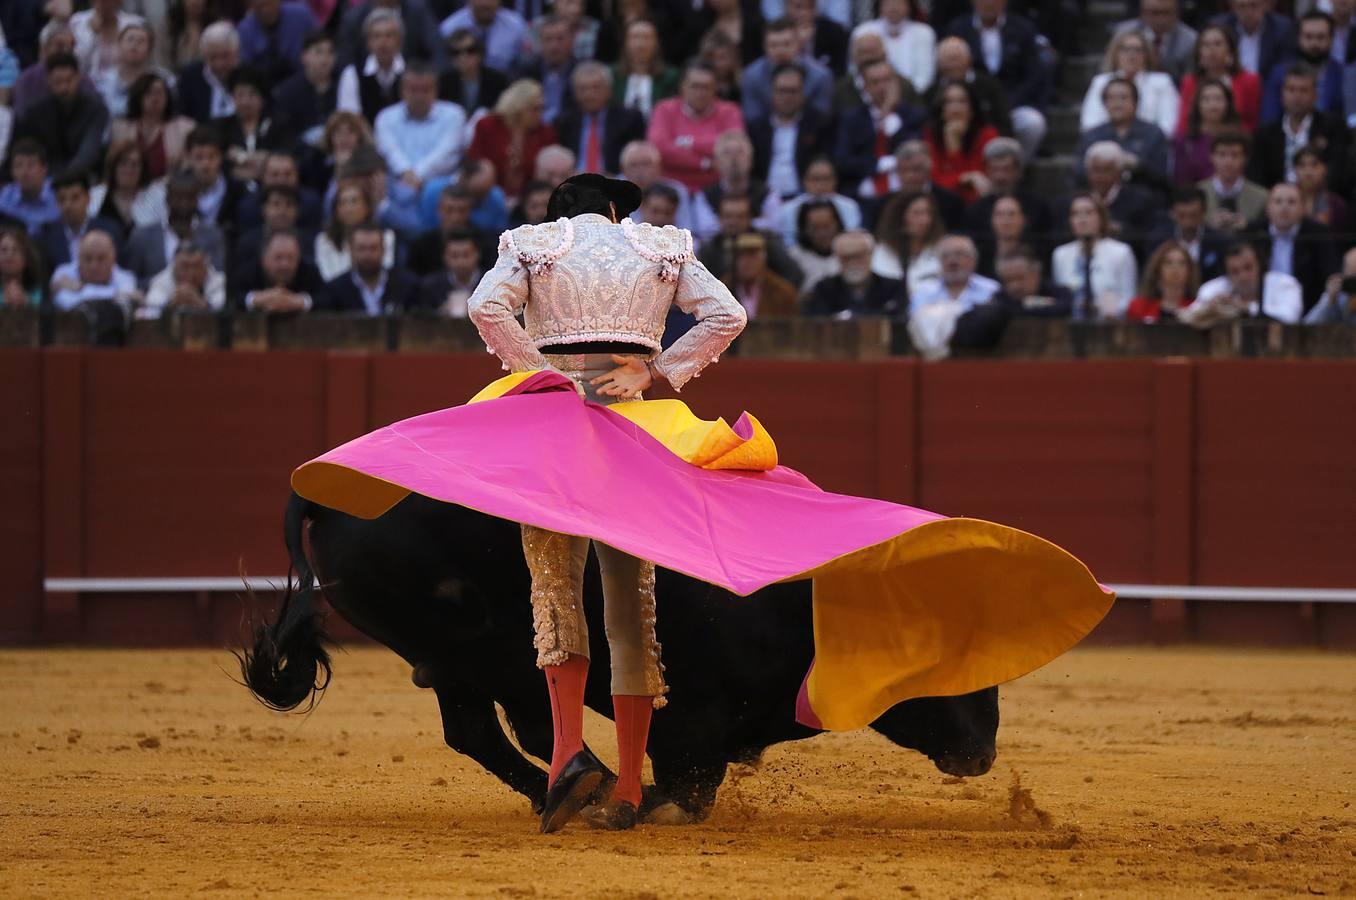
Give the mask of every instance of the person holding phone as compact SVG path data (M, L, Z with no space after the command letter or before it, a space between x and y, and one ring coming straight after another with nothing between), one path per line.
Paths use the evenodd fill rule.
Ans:
M1325 291L1319 301L1305 316L1303 320L1305 324L1321 324L1356 323L1356 247L1346 252L1343 261L1342 271L1329 277Z

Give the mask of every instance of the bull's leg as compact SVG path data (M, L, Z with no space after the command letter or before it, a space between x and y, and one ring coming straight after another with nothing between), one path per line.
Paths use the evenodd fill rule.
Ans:
M655 790L661 796L677 804L695 821L704 821L714 804L717 792L725 777L727 764L724 759L716 756L695 757L690 755L671 756L651 752L651 761L655 779Z
M451 748L470 757L510 787L528 798L534 811L540 813L547 791L547 773L533 764L514 747L502 730L492 699L464 684L440 680L434 684L443 723L445 741Z

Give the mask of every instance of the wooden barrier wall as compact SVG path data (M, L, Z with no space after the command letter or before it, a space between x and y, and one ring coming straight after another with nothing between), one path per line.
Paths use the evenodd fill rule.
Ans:
M1356 421L1356 362L1191 360L814 362L726 359L690 384L682 396L700 415L733 418L747 406L777 437L783 460L828 488L1000 521L1041 534L1073 551L1107 582L1355 587ZM399 418L462 402L501 371L489 354L378 354L320 351L229 353L53 348L0 351L0 482L5 502L0 508L0 643L72 641L121 644L217 643L240 627L241 601L229 596L43 595L41 578L268 575L286 571L280 525L291 468L330 447ZM1183 604L1122 601L1099 633L1101 640L1225 640L1356 646L1356 607L1291 604Z

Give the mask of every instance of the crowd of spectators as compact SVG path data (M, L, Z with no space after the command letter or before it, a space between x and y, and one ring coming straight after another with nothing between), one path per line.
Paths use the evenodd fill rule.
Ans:
M691 229L701 261L726 282L752 318L886 316L899 320L927 356L989 341L1016 315L1208 325L1237 315L1306 323L1356 321L1352 186L1356 179L1356 0L1130 0L1123 20L1093 47L1078 26L1084 0L19 0L0 4L0 304L65 310L110 301L128 318L155 318L180 309L466 316L467 298L493 262L502 230L543 221L551 189L575 172L602 172L634 180L645 198L634 220ZM1100 55L1100 68L1075 110L1077 146L1049 147L1057 95L1081 56ZM1073 151L1066 196L1033 187L1029 169L1056 150Z

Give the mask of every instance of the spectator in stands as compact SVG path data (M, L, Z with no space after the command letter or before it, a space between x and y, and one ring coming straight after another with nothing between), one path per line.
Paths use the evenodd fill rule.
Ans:
M257 190L251 191L241 202L238 208L238 223L241 228L252 227L263 221L262 208L265 199L262 192L272 187L284 187L296 192L298 207L296 220L287 226L313 230L320 226L323 215L323 204L318 192L302 186L296 158L289 153L278 151L269 154L265 159Z
M403 267L394 268L394 261L387 253L387 233L373 221L362 221L347 230L345 255L351 259L351 265L326 282L324 289L312 308L316 311L366 314L370 316L406 312L417 303L416 286Z
M574 154L569 148L559 144L547 146L538 154L532 180L545 184L552 190L577 173L576 158Z
M263 247L259 261L242 281L240 301L244 309L276 314L299 312L310 309L323 289L323 284L315 267L303 260L298 236L293 232L280 231L270 235Z
M1356 44L1352 40L1356 35L1356 0L1328 0L1329 11L1333 19L1334 28L1331 57L1340 64L1345 64L1356 58Z
M544 120L554 125L561 113L569 109L573 103L571 91L572 74L576 63L572 46L573 37L568 22L558 16L548 15L542 18L539 25L540 45L531 57L520 60L511 70L517 78L530 78L541 86L545 103Z
M1241 121L1235 107L1231 90L1223 81L1207 80L1199 85L1193 99L1185 130L1173 138L1173 173L1177 184L1195 184L1214 175L1213 156L1213 142L1217 136L1227 133L1242 133Z
M931 107L937 100L939 92L946 82L961 81L968 83L973 91L981 118L993 125L1001 134L1008 135L1013 134L1013 124L1008 105L1006 90L996 79L986 73L975 70L969 45L961 38L953 36L942 40L938 46L937 63L937 77L931 88L923 96L926 106Z
M1252 180L1264 185L1294 180L1293 162L1295 153L1307 145L1323 155L1335 184L1345 184L1344 164L1350 141L1348 128L1340 115L1324 113L1317 109L1317 80L1315 70L1304 61L1290 63L1285 74L1282 101L1283 115L1280 121L1260 127L1254 136L1249 174Z
M407 59L423 59L428 61L440 72L448 61L444 53L444 33L440 32L439 20L433 13L434 4L423 0L364 0L354 4L344 12L339 30L336 48L341 66L346 66L363 58L367 46L364 25L369 14L377 9L386 9L396 13L403 24L403 38L402 55ZM437 9L455 5L438 2Z
M1096 196L1110 217L1110 234L1118 237L1140 250L1142 241L1149 235L1162 228L1161 199L1153 192L1125 181L1126 163L1124 152L1115 142L1103 141L1089 147L1084 157L1089 192Z
M442 235L441 269L425 276L419 283L419 304L422 308L437 310L450 317L463 319L467 317L467 301L477 286L484 273L481 260L481 252L476 235L468 231L449 231Z
M337 88L336 109L361 114L370 124L382 110L400 101L400 83L407 63L400 50L405 29L398 12L384 8L377 8L367 15L363 28L368 52L361 58L342 69Z
M76 260L58 267L53 274L50 287L53 305L59 310L70 310L90 301L107 300L116 302L125 309L141 300L134 275L116 266L116 252L112 237L102 230L91 230L81 239Z
M742 95L743 68L757 57L756 51L748 61L742 61L739 42L723 31L712 29L703 36L699 45L696 61L709 67L715 76L715 98L739 105Z
M1136 293L1137 270L1135 256L1130 246L1111 237L1111 221L1107 208L1099 197L1091 193L1077 194L1070 205L1069 222L1073 240L1056 248L1053 253L1052 279L1070 290L1074 297L1074 318L1092 318L1121 319Z
M920 140L911 140L900 144L894 152L895 166L891 183L898 185L897 193L929 193L934 197L947 230L953 230L959 227L965 216L966 205L957 194L935 184L932 179L932 156L927 144ZM863 216L865 221L874 225L890 196L881 200L863 204Z
M706 241L721 229L717 213L721 197L729 193L745 195L750 198L755 210L754 225L759 228L775 227L781 198L762 181L754 178L752 172L754 158L752 145L746 133L738 130L731 130L721 134L716 140L713 155L717 180L703 189L693 193L693 234L699 241Z
M612 105L612 75L602 63L588 60L577 64L572 76L573 100L571 107L558 118L555 124L560 143L574 152L579 163L579 172L600 173L619 173L621 150L632 141L644 139L646 124L644 116L634 109Z
M46 151L49 168L55 177L70 172L91 172L100 158L103 137L108 127L108 113L101 99L82 93L80 89L80 70L74 57L65 54L49 56L45 62L49 95L31 105L15 125L14 139L31 138L42 144Z
M206 311L224 309L226 296L225 277L221 271L212 265L206 249L190 240L179 243L175 248L171 264L152 278L147 289L145 303L138 311L138 317L153 318L178 310Z
M1304 309L1300 284L1291 276L1275 271L1263 273L1262 266L1256 249L1249 243L1237 243L1229 246L1224 253L1226 274L1202 284L1193 303L1177 312L1178 318L1185 323L1202 328L1237 317L1267 318L1291 324L1300 322Z
M1126 317L1130 322L1149 323L1175 320L1178 312L1193 302L1200 283L1200 273L1188 249L1178 241L1168 241L1159 246L1149 258L1140 281L1138 293L1127 307Z
M1269 272L1277 272L1295 277L1301 285L1305 312L1313 307L1322 293L1326 276L1337 268L1337 259L1330 233L1324 226L1304 216L1302 197L1297 185L1290 183L1278 183L1269 190L1265 219L1252 223L1253 241Z
M496 247L497 235L488 235L476 228L471 219L474 203L471 193L462 184L452 183L441 189L436 206L438 226L418 236L409 246L407 265L416 275L427 276L435 273L442 267L445 236L453 232L467 234L477 243L483 268L492 266L497 255Z
M1269 10L1271 4L1265 0L1230 0L1230 12L1217 16L1211 23L1227 28L1232 35L1238 48L1239 63L1246 70L1260 75L1270 72L1274 66L1293 56L1295 41L1294 25L1291 19Z
M296 232L301 242L303 257L313 263L315 236L313 229L298 229L300 198L297 188L278 185L262 188L262 224L243 231L236 240L230 254L230 263L226 270L228 290L233 297L239 294L235 289L238 280L256 266L263 247L269 235L281 231Z
M463 162L460 184L467 189L473 200L471 223L478 229L490 235L496 235L508 228L508 201L503 191L497 184L497 175L494 165L486 160L469 159Z
M151 59L153 32L144 21L123 26L119 39L119 55L117 65L103 74L95 84L111 116L119 117L127 114L130 90L137 80L148 74L156 74L171 85L174 80L173 75L153 65Z
M847 31L843 25L826 15L820 15L817 0L785 0L785 14L793 23L805 55L825 66L837 77L846 71L849 39Z
M540 224L545 221L551 195L555 188L548 182L533 179L526 183L519 201L510 212L509 227L515 228L525 224Z
M764 34L764 55L744 69L742 83L742 110L745 123L771 116L774 105L773 88L774 74L783 67L793 65L801 69L803 104L826 119L832 115L833 75L827 68L815 61L805 57L795 25L788 18L779 18L767 24ZM886 0L887 3L899 3L907 0Z
M1115 30L1117 34L1128 32L1138 33L1149 42L1160 65L1177 83L1181 82L1192 66L1197 38L1197 32L1182 22L1180 16L1180 0L1139 0L1139 17L1120 23Z
M468 0L465 6L448 16L441 24L441 34L446 37L459 30L471 30L480 35L485 48L485 63L491 67L503 72L510 72L518 60L532 53L531 33L527 22L516 11L501 8L500 0Z
M1137 105L1136 112L1139 119L1158 128L1165 140L1174 133L1179 116L1179 94L1170 76L1156 69L1157 61L1147 39L1137 31L1123 31L1113 38L1103 59L1102 70L1092 81L1084 98L1080 119L1080 129L1086 133L1106 123L1110 117L1104 95L1107 85L1114 80L1128 80L1136 90Z
M39 252L23 228L12 226L0 226L0 308L36 308L42 305L46 289L45 269Z
M705 0L699 8L694 3L682 11L684 29L677 39L668 41L670 56L675 60L689 59L694 56L705 56L705 51L709 48L708 39L717 38L722 45L733 51L732 63L735 74L743 66L753 62L762 50L763 19L757 0Z
M644 191L641 205L637 211L641 222L660 227L675 225L680 202L679 194L671 185L656 182Z
M891 193L900 189L895 153L900 146L921 136L926 114L921 108L904 103L900 97L898 77L887 61L881 60L868 64L862 73L869 103L848 112L840 124L835 155L840 175L853 194L864 200L882 201Z
M505 74L486 65L484 61L484 44L474 30L462 29L454 32L446 39L451 65L441 72L438 86L439 98L460 105L469 119L479 111L493 108L509 82Z
M141 24L145 21L139 16L122 11L122 0L93 0L90 9L72 14L69 24L75 40L75 55L79 62L79 68L87 73L96 84L109 72L115 69L118 63L119 41L123 28L132 24Z
M1038 237L1032 234L1024 209L1019 199L1012 195L999 195L991 206L991 215L985 239L978 242L980 257L977 269L980 273L989 277L997 277L997 260L1007 254L1014 253L1023 248L1030 248L1038 245Z
M825 200L813 200L799 206L797 221L797 231L793 242L788 245L788 253L804 273L805 277L801 287L801 297L808 297L812 295L817 284L825 278L839 274L840 270L838 261L833 252L833 240L845 230L837 209L832 202Z
M556 130L544 121L545 103L540 85L530 79L521 79L510 85L500 97L494 112L481 118L475 127L473 138L466 154L470 158L488 160L494 165L499 185L510 202L516 202L525 184L535 169L537 154L545 147L558 143Z
M351 266L349 234L358 226L372 221L374 217L371 197L363 184L357 181L343 181L336 191L329 218L322 232L316 236L314 257L320 277L327 283L348 271ZM394 266L396 258L396 235L391 229L383 231L383 252L386 267Z
M583 0L555 0L552 5L552 14L562 20L569 30L573 57L580 61L605 58L612 59L616 57L615 37L611 29L604 30L599 20L585 13ZM534 29L534 38L540 46L540 27ZM545 17L538 17L536 23L539 27Z
M860 207L856 201L837 192L838 185L837 174L832 159L825 155L813 159L807 164L801 183L802 191L797 197L783 203L779 214L781 234L786 245L794 244L799 228L799 211L805 204L818 200L828 201L833 204L843 225L843 230L853 230L861 227L862 215Z
M1003 289L994 299L1009 315L1037 317L1069 317L1073 308L1073 295L1068 289L1045 278L1041 257L1028 246L1020 246L1005 251L996 258L995 265L997 278Z
M176 245L191 242L203 248L215 268L222 269L226 259L226 241L221 228L201 217L199 210L199 185L192 173L182 172L171 176L166 183L165 202L167 209L165 220L140 225L130 232L124 254L125 267L135 276L139 285L143 286L172 263Z
M22 223L30 234L37 234L44 224L56 221L60 216L54 192L48 179L49 171L46 151L42 144L30 138L22 138L15 141L11 155L11 182L0 189L0 213Z
M151 183L144 156L134 141L123 141L110 146L105 156L103 181L92 188L90 195L90 207L95 217L116 222L124 235L129 235L135 227L161 221L166 213L164 181Z
M984 164L982 151L989 142L999 137L997 130L981 117L973 89L966 82L951 82L940 86L924 133L933 161L932 182L957 194L968 204L978 198Z
M1323 155L1313 148L1305 146L1296 152L1294 158L1295 182L1300 191L1304 216L1324 226L1337 235L1348 235L1352 227L1347 201L1329 189L1328 168Z
M650 19L635 19L625 26L621 56L617 63L612 66L613 93L623 107L636 111L648 120L655 106L661 101L675 95L679 86L679 72L668 64L663 55L657 25Z
M165 78L158 73L149 72L136 79L128 93L125 116L112 121L110 137L112 143L132 141L139 147L146 162L149 177L153 180L162 177L179 167L184 157L186 138L196 125L193 119L177 114L173 94Z
M718 209L720 231L711 239L705 242L698 254L698 258L718 279L727 279L732 271L734 255L733 248L735 237L753 231L753 203L747 195L727 193L720 198ZM777 274L798 287L804 281L804 274L788 253L779 238L772 232L760 231L764 238L769 267Z
M219 133L208 125L194 129L186 141L188 166L198 183L198 209L201 220L219 225L229 240L238 221L237 212L240 203L247 191L241 182L228 176L224 170L224 156Z
M746 232L733 239L734 263L725 281L731 292L744 308L749 319L785 318L799 315L798 291L793 285L769 269L766 238L758 232Z
M1092 144L1104 141L1113 142L1122 148L1127 168L1151 183L1164 183L1169 179L1168 139L1159 127L1143 120L1137 113L1140 96L1134 82L1126 79L1116 78L1105 82L1102 93L1102 105L1109 118L1104 123L1082 133L1076 157L1081 161ZM1141 40L1137 35L1131 34L1127 37L1131 42Z
M981 68L1007 88L1010 111L1015 135L1022 144L1027 158L1034 156L1044 137L1047 125L1043 112L1048 85L1048 73L1042 60L1036 28L1023 16L1006 14L1007 0L974 0L974 16L956 19L948 25L946 32L964 39L970 46L972 56Z
M867 231L851 230L835 236L832 246L839 273L821 279L811 293L805 307L806 314L813 316L831 316L844 319L860 316L898 316L907 309L908 303L903 282L897 279L885 278L873 272L871 262L875 248L875 241Z
M1039 235L1047 235L1053 231L1053 220L1049 205L1040 195L1020 188L1023 180L1022 146L1013 138L1001 137L987 143L984 149L984 171L973 182L981 197L965 209L963 230L982 244L984 238L990 234L992 211L998 198L1009 195L1015 197L1021 205L1029 232Z
M1173 192L1170 209L1170 226L1153 237L1149 242L1150 246L1158 246L1167 242L1174 242L1186 249L1202 280L1210 280L1223 272L1223 249L1230 242L1226 234L1206 225L1206 194L1201 188L1194 186L1177 187Z
M883 210L876 227L876 244L871 263L873 272L884 277L904 280L910 297L941 276L940 241L944 233L944 226L934 197L927 193L902 193L892 197Z
M803 70L797 64L787 64L777 68L772 75L772 107L769 115L746 121L754 152L753 167L757 178L766 183L780 199L789 199L799 194L801 180L810 160L832 152L833 131L831 121L805 105Z
M415 61L408 65L400 82L401 103L382 109L375 120L376 145L387 161L391 175L417 191L431 178L455 172L459 164L467 118L461 107L454 103L436 99L436 74L428 63Z
M324 31L316 30L305 36L302 46L300 70L275 87L272 96L273 117L279 128L311 147L320 146L325 124L337 107L338 88L335 74L336 54L333 36Z
M74 55L75 40L68 25L54 20L43 27L40 39L40 59L22 71L12 89L12 110L15 118L21 118L31 105L48 96L46 60L50 57L58 55ZM83 73L80 80L80 90L87 95L97 97L98 93L94 83Z
M1240 231L1264 212L1267 200L1267 190L1244 177L1248 159L1247 139L1242 135L1225 132L1216 136L1212 141L1211 158L1214 175L1197 184L1205 192L1207 207L1207 224L1221 231L1235 233Z
M240 22L238 28L241 61L265 74L269 87L288 77L300 68L304 39L318 24L305 4L278 0L251 0L250 11Z
M853 35L851 42L851 59L846 73L835 82L833 110L840 119L845 117L848 113L870 102L865 83L864 70L876 62L888 62L882 37L874 32L860 32ZM906 79L894 73L897 87L901 100L915 106L923 105L922 97Z
M164 27L165 64L181 69L202 58L202 39L207 29L221 18L220 5L216 0L175 0L171 3Z
M117 222L96 218L90 215L90 195L87 177L82 174L68 174L53 180L52 187L59 212L58 219L43 224L35 235L35 240L44 257L48 271L77 259L79 242L90 229L104 230L114 237L115 248L125 234Z
M887 58L898 74L908 80L919 94L925 93L932 84L937 66L937 40L933 28L925 23L913 20L910 0L882 0L877 5L880 17L861 23L854 31L854 35L867 32L879 35L885 47Z
M1244 130L1250 133L1257 127L1260 115L1261 83L1256 73L1243 68L1239 63L1237 46L1232 30L1216 25L1210 25L1201 30L1196 46L1194 70L1187 74L1182 81L1176 134L1186 132L1188 110L1193 108L1193 98L1198 85L1207 80L1219 81L1229 86Z
M234 103L228 86L232 72L239 66L239 36L234 26L228 21L217 21L208 26L202 33L200 41L202 60L191 62L181 70L176 86L183 113L201 123L234 114Z
M692 204L687 189L682 183L660 177L661 159L658 148L646 141L635 141L623 148L621 159L621 171L622 177L636 184L644 192L654 185L664 185L674 190L679 199L674 225L691 230ZM638 210L631 214L632 221L638 222L643 221Z
M368 122L360 114L339 110L332 114L326 122L320 145L321 156L313 157L307 170L303 175L303 181L315 190L323 189L327 195L332 191L336 173L349 163L358 147L372 147L376 141Z
M1301 17L1298 26L1297 61L1307 64L1314 71L1317 84L1316 109L1344 122L1346 117L1343 93L1343 64L1331 57L1334 29L1333 17L1324 12L1312 11ZM1264 124L1274 123L1283 116L1283 89L1292 67L1279 63L1265 74L1260 120Z
M1356 248L1344 254L1342 271L1328 278L1324 293L1319 302L1305 316L1303 321L1307 324L1330 324L1341 323L1356 324ZM4 278L4 238L0 232L0 279Z
M960 332L960 320L966 315L987 304L999 293L1000 285L996 281L977 274L978 251L970 238L960 235L948 235L941 240L940 252L942 267L941 276L910 295L908 332L916 349L927 359L940 359L949 355L954 337Z
M269 84L265 75L249 66L241 66L231 75L230 84L235 112L230 116L213 120L212 125L217 131L224 147L227 172L230 178L246 183L255 181L261 175L263 165L270 151L291 148L294 144L292 136L283 133L266 112L265 101L268 96Z
M691 192L700 191L717 181L719 176L715 169L714 151L718 136L727 130L744 130L743 117L737 105L715 98L716 76L710 66L694 62L686 68L681 82L680 95L661 101L655 106L648 128L647 141L659 148L664 176L680 182Z

